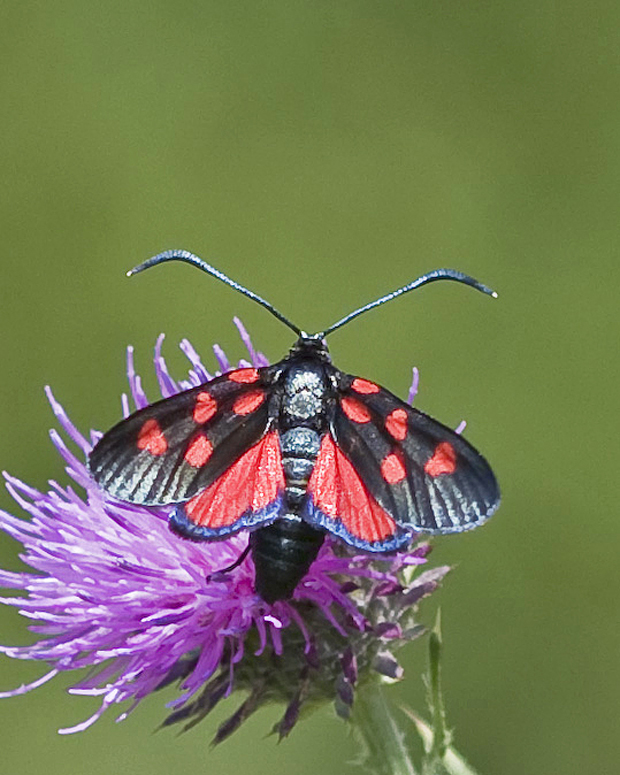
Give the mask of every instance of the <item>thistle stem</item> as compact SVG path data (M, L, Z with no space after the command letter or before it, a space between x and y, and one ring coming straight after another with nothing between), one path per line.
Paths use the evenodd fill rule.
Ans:
M357 763L376 775L418 775L404 743L404 734L397 725L393 718L380 683L376 682L369 682L357 688L351 722L363 745L363 749Z

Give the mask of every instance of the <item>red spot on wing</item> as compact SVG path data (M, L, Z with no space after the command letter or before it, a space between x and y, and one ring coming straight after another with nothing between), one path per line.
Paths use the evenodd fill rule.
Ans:
M355 378L351 385L352 389L361 394L371 394L378 393L380 390L379 386L365 379L361 378Z
M440 442L437 446L431 458L429 458L424 467L425 472L433 477L443 474L452 474L456 469L456 453L453 446L448 442Z
M193 412L193 418L195 422L201 424L205 423L213 417L217 410L217 401L207 392L200 392L196 397L196 403Z
M185 452L184 459L187 463L193 467L198 468L202 467L209 459L213 452L213 447L206 435L200 434L193 439Z
M346 529L351 535L364 541L371 542L383 540L396 532L396 523L378 503L367 490L355 468L336 445L331 437L327 433L323 438L312 475L308 484L308 491L312 496L317 507L330 518L341 521Z
M365 423L370 421L371 417L369 410L365 405L355 398L346 396L341 399L341 406L346 416L355 423Z
M270 432L246 452L223 474L207 488L194 497L185 504L185 512L194 524L211 528L218 528L232 525L246 512L259 510L274 501L279 493L284 489L284 479L279 441L276 432Z
M228 380L238 383L255 383L259 378L258 371L254 368L245 368L240 370L234 371L228 374Z
M383 460L381 464L381 473L385 481L389 484L395 484L403 480L406 476L406 470L402 460L396 453L389 453Z
M160 427L158 422L154 417L145 421L138 434L137 445L140 450L148 452L156 456L164 455L168 448L168 443Z
M246 415L251 413L257 409L265 400L265 393L261 390L254 390L238 397L232 406L232 410L235 414L242 415Z
M401 408L397 408L388 415L385 422L385 426L388 432L396 440L401 441L405 439L408 431L408 416L406 410Z

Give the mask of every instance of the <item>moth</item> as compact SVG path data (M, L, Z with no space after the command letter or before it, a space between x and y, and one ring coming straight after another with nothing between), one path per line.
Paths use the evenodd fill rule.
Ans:
M260 304L296 333L297 340L283 360L263 368L239 368L135 412L108 431L92 450L88 464L95 481L113 498L143 506L173 506L169 527L181 537L195 541L216 541L244 530L249 532L248 545L235 566L250 553L255 567L255 590L267 604L290 597L313 563L327 534L356 550L384 555L406 547L417 532L440 534L459 532L481 525L499 507L499 486L487 461L460 434L414 408L375 382L342 372L332 364L325 338L364 312L430 282L440 280L454 280L496 297L496 292L469 276L451 269L437 269L347 315L325 330L311 335L301 330L270 304L188 251L172 250L155 255L127 274L133 275L155 265L174 260L190 263Z

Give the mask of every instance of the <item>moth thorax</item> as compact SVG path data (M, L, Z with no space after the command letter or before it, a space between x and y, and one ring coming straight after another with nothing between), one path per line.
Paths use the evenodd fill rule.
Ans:
M292 366L285 375L283 409L290 422L310 420L323 412L327 387L326 377L322 367L309 363Z

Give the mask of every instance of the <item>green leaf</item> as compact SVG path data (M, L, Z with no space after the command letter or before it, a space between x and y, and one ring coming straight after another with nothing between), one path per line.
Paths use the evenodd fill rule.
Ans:
M424 763L423 775L458 775L480 775L452 746L446 748L442 759L437 759L433 762ZM432 749L433 737L433 730L429 724L408 708L403 707L402 710L413 722L415 727L423 742L425 749L429 751Z
M369 681L358 688L350 721L362 746L360 756L356 762L375 775L418 775L404 743L404 735L394 720L384 696L382 685L377 681Z
M403 712L412 720L422 740L425 753L422 764L422 775L477 775L477 773L452 746L452 732L447 728L445 709L441 684L441 665L442 647L440 613L438 612L435 624L429 635L429 668L425 680L427 687L427 698L432 721L430 725L410 709L402 708Z
M440 611L438 611L434 627L429 635L429 669L427 683L429 708L431 712L433 732L431 746L427 753L427 758L433 760L442 760L451 741L451 734L446 725L446 717L441 685L441 658L442 648Z

